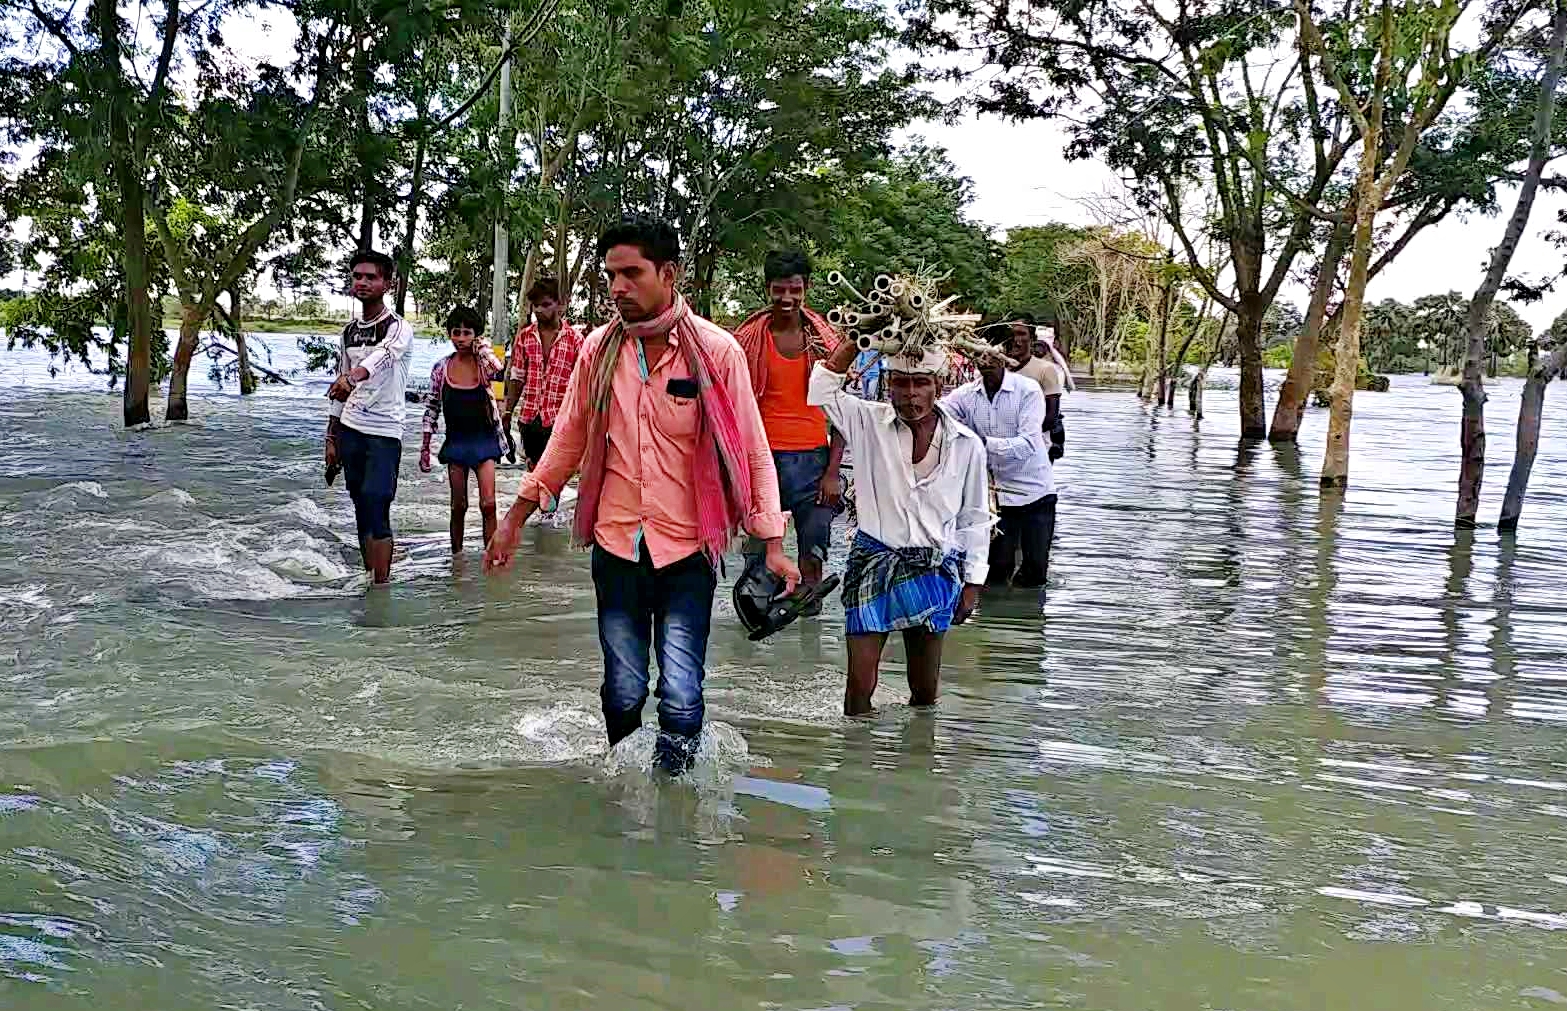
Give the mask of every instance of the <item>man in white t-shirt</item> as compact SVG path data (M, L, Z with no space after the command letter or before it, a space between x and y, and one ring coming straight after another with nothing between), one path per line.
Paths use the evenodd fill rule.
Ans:
M396 493L406 406L405 391L413 344L413 328L384 302L395 275L394 263L386 254L364 249L356 253L350 263L352 293L361 306L360 318L346 325L341 339L337 378L329 390L329 417L325 448L326 479L330 485L341 469L353 503L363 562L376 584L388 583L394 548L390 512Z
M1011 315L1011 333L1007 345L1007 354L1019 364L1012 370L1037 382L1044 396L1046 408L1044 430L1049 436L1049 459L1053 463L1064 455L1064 427L1061 414L1061 402L1067 380L1061 367L1048 357L1034 355L1034 347L1036 324L1033 317L1025 312Z

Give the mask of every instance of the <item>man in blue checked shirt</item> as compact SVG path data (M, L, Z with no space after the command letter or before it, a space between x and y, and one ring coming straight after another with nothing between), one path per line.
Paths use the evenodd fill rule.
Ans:
M976 362L980 377L953 390L940 401L942 409L982 438L985 444L990 479L999 507L999 525L989 548L988 586L1043 587L1046 583L1057 505L1052 466L1043 431L1047 405L1039 383L1009 369L999 353ZM1000 330L995 342L1003 345L1010 334ZM1017 567L1016 556L1021 545L1023 564Z

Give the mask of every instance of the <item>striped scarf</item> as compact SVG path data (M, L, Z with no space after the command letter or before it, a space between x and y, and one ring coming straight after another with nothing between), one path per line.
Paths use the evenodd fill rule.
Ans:
M589 371L589 425L573 526L574 542L580 547L592 546L607 463L608 425L614 377L626 340L673 336L698 389L699 418L693 471L698 533L702 551L715 566L751 510L751 490L749 461L730 394L719 377L685 300L677 293L670 308L654 319L638 323L615 322L600 343L593 359L585 364Z

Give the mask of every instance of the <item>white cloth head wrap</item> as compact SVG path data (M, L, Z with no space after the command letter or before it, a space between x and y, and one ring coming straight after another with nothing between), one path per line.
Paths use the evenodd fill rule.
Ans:
M1076 387L1066 358L1056 346L1054 327L1035 327L1036 338L1043 342L1052 360L1062 372L1064 388L1069 392L1075 391Z
M891 373L899 373L911 375L930 375L938 378L945 375L948 365L946 352L940 348L929 347L920 352L916 350L913 355L906 353L885 357L883 363L884 370Z

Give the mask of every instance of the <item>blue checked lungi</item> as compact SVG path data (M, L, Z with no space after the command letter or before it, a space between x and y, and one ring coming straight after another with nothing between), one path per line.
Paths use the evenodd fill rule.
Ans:
M920 627L940 634L949 628L963 587L963 553L929 548L892 548L860 530L853 540L844 575L843 599L847 634L882 633Z

